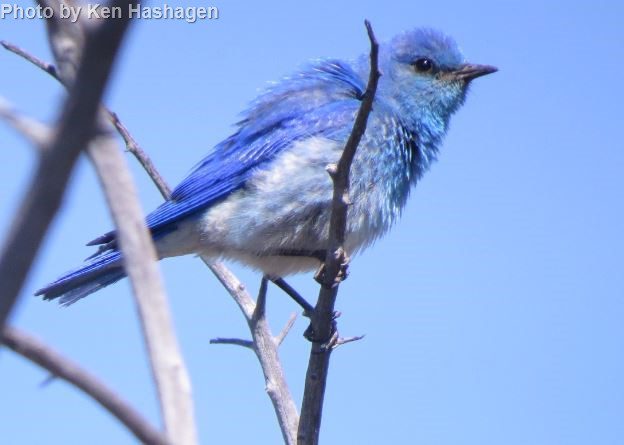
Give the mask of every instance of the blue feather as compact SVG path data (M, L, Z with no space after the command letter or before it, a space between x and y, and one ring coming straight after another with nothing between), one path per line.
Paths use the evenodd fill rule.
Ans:
M52 283L37 291L34 295L43 295L45 299L52 299L62 296L60 303L64 305L69 305L91 293L96 291L121 279L126 276L121 261L121 254L117 251L111 250L88 260L78 268L67 273Z
M314 67L270 89L251 105L238 125L238 131L215 147L172 192L171 198L147 216L146 223L155 239L173 231L180 221L224 199L233 192L243 187L253 171L266 165L279 153L296 141L317 135L331 136L338 131L344 133L345 123L351 121L359 105L358 101L363 91L361 82L357 83L358 77L348 66L341 63L328 61ZM36 295L44 295L44 299L52 299L62 295L61 304L70 304L85 296L119 280L125 276L121 263L121 255L117 249L114 230L88 243L90 245L105 244L103 251L90 258L83 266L66 274L51 284L37 291ZM315 95L318 99L316 106L307 101L300 108L293 105L292 96ZM271 113L263 112L270 107Z
M234 259L273 275L282 275L318 267L318 256L309 254L324 249L328 238L333 186L325 170L328 164L337 161L351 130L364 93L370 58L366 54L354 61L322 60L275 84L256 99L242 115L233 134L215 147L174 190L170 199L147 216L146 220L161 258L200 252L209 256ZM467 64L455 42L439 32L427 29L416 29L399 35L380 47L379 61L382 74L367 128L352 164L351 205L348 210L345 248L352 254L370 245L390 228L404 207L411 188L434 161L451 116L462 105L471 80L497 70L491 66ZM111 231L88 244L104 244L83 266L66 274L36 293L47 299L61 297L62 304L69 304L124 277L122 258L117 249L115 232Z
M272 160L276 155L296 141L312 136L330 134L337 129L343 130L345 121L352 118L352 113L356 111L365 86L353 69L342 62L327 60L283 81L260 96L243 115L243 120L237 123L238 131L216 146L173 191L170 200L164 203L147 216L146 223L154 236L174 230L177 222L216 203L242 187L255 169ZM105 244L114 240L116 232L112 231L92 241L88 245ZM305 96L316 100L302 100Z

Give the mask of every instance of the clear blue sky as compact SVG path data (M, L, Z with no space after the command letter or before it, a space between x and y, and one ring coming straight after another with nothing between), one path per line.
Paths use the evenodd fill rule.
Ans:
M381 40L405 29L427 24L455 35L470 60L499 66L499 73L476 81L464 108L455 116L439 161L416 188L402 220L388 236L355 260L338 299L342 335L368 334L364 341L341 348L333 355L322 434L324 444L365 443L552 445L621 444L624 439L624 236L624 146L622 139L624 8L621 2L578 1L557 6L540 1L417 1L294 2L215 2L221 18L192 24L181 21L139 21L128 39L107 98L171 184L178 182L212 145L229 135L238 113L266 82L286 75L308 59L320 56L353 57L369 48L362 19L369 18ZM109 288L66 310L31 296L34 290L92 253L83 244L112 226L91 168L83 160L73 178L71 190L30 275L13 323L39 336L104 379L156 422L157 408L127 281ZM165 261L161 266L193 384L201 443L279 443L281 438L254 354L240 348L208 345L210 337L247 335L245 323L234 304L199 261L191 257ZM0 435L1 443L132 444L133 438L95 404L62 382L39 388L46 375L40 369L4 350L0 352ZM0 51L0 92L25 112L50 123L63 93L53 80L9 53ZM4 125L0 125L0 233L4 233L33 168L33 150ZM300 319L281 351L290 386L299 403L309 347L301 335L307 324ZM0 20L0 36L49 60L43 24L37 20ZM271 288L269 305L272 325L277 331L296 308L285 296ZM145 209L156 207L161 197L131 159ZM318 287L309 275L292 280L304 294L314 299ZM237 266L233 267L255 293L260 276Z

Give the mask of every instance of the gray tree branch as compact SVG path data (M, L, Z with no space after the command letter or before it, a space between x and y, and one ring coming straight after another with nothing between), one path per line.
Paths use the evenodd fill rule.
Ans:
M13 328L6 327L1 338L3 344L18 354L42 367L54 376L62 379L81 390L97 402L131 431L141 443L157 445L166 445L170 443L164 435L152 427L149 422L145 419L124 400L94 376L70 360L30 335Z
M315 313L312 322L314 333L320 338L325 338L327 342L313 344L307 373L301 424L299 424L298 443L317 443L330 354L333 347L359 338L341 340L334 338L334 343L328 343L334 334L334 305L341 272L345 267L346 256L342 248L346 223L346 211L349 204L348 197L349 169L358 144L365 131L367 118L371 110L379 74L377 66L377 43L369 23L366 24L371 44L371 70L368 85L352 132L338 166L330 166L328 170L334 182L334 200L330 233L333 248L329 251ZM201 257L239 306L248 323L255 318L264 323L256 323L255 329L250 323L250 329L254 338L252 344L262 366L267 384L267 391L274 405L286 444L295 443L294 433L297 429L298 421L297 411L283 376L277 353L277 346L285 336L281 334L276 338L272 337L263 312L258 316L256 305L242 283L222 264L214 262L209 258ZM111 121L125 141L128 149L142 164L165 198L169 196L170 190L149 159L114 113L109 112ZM4 47L27 59L58 79L58 75L53 66L40 61L6 42L2 42ZM224 343L241 343L227 341L233 339L219 339ZM279 367L276 373L274 364Z
M76 81L71 85L68 97L63 106L56 127L54 138L49 141L41 154L24 198L12 222L7 237L0 250L0 281L2 285L2 293L0 299L0 329L4 326L7 319L16 302L32 263L50 224L59 209L69 177L79 154L87 145L94 132L99 104L103 94L118 50L129 23L128 19L121 19L100 22L88 32L85 44L85 56L80 59ZM118 0L114 3L126 5L129 3Z
M285 339L294 325L297 318L297 314L296 313L292 313L283 329L282 330L275 338L275 342L276 342L278 346L282 344Z
M137 412L115 393L89 373L36 339L15 329L6 328L1 339L2 343L17 353L46 369L55 377L59 377L74 385L98 402L128 428L142 442L150 444L164 444L169 443L164 435L156 430ZM26 117L16 114L9 105L0 101L0 116L9 122L20 133L42 148L48 145L48 139L52 133L46 126ZM30 61L39 65L41 62L31 57L25 57ZM55 70L45 70L54 76ZM18 53L23 56L27 53ZM45 64L40 66L45 69Z
M279 357L278 348L292 326L293 320L275 342L269 325L263 310L262 316L253 320L256 309L256 305L243 284L224 264L217 262L206 256L200 255L202 260L224 287L239 307L249 326L252 336L252 341L237 339L213 339L210 343L219 344L235 344L253 349L260 363L265 378L266 390L273 405L285 443L291 445L296 444L296 433L299 420L299 416L287 383ZM143 151L124 125L120 121L115 113L110 112L113 122L126 144L127 150L136 157L165 199L170 199L171 189L162 177L147 154Z
M329 247L327 257L319 277L321 284L318 300L311 318L311 332L316 341L312 343L305 383L304 395L297 439L299 445L318 445L322 412L331 352L338 341L334 318L334 309L339 283L343 279L348 259L343 248L345 239L347 212L349 204L349 171L359 143L366 129L368 118L370 114L380 75L378 68L378 45L369 21L364 21L371 45L370 58L370 72L367 87L349 138L338 164L327 167L333 182L334 188L329 235Z
M117 237L127 275L130 279L154 380L158 394L163 421L168 437L177 444L195 445L197 441L190 381L176 337L162 280L158 269L156 251L149 233L144 223L144 218L131 175L107 122L108 114L101 108L97 123L99 132L88 147L89 155L96 170L117 229ZM47 23L49 41L57 63L56 77L65 85L72 85L76 76L76 61L83 52L82 43L91 26L102 19L81 20L76 23L60 19L56 13ZM58 9L59 2L55 0L41 2ZM126 4L124 10L123 17L130 15ZM120 19L108 19L115 22Z
M51 135L48 127L41 123L17 112L4 98L0 97L0 118L6 121L11 126L21 135L26 138L29 142L39 150L42 150Z
M143 213L138 202L137 193L128 168L116 142L112 135L98 137L89 147L89 154L97 172L117 228L117 238L123 255L125 268L131 282L152 371L155 381L166 431L172 442L191 445L197 443L195 420L190 379L177 341L164 288L157 265L156 252L151 238L144 223Z
M264 312L254 320L254 314L257 307L253 300L240 280L223 264L215 261L208 257L200 255L202 260L224 287L239 307L249 326L252 336L252 341L237 339L214 339L210 342L214 344L233 344L246 347L251 347L259 360L265 379L266 389L274 408L285 443L291 445L296 444L296 433L299 420L299 416L287 383L279 357L278 348L292 326L293 321L288 323L287 328L274 340ZM136 157L165 199L170 199L171 189L162 177L147 154L143 151L127 129L120 121L115 113L110 112L113 123L124 140L128 151Z

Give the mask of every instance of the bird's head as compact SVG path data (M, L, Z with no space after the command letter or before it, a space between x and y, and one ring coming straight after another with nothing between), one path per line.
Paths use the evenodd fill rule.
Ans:
M497 71L496 67L467 63L458 46L453 39L435 30L420 28L399 34L384 47L381 62L383 88L384 92L397 102L402 109L402 114L417 125L422 132L422 125L437 127L443 133L450 117L463 102L470 82L476 78Z

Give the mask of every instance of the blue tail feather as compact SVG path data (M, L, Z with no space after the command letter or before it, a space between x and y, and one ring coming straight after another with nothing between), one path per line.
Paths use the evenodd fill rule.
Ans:
M52 283L37 291L34 295L43 296L44 299L49 300L60 298L60 303L66 306L74 303L80 299L100 289L116 282L126 276L121 260L121 253L115 250L111 250L92 258L78 268L65 274Z

